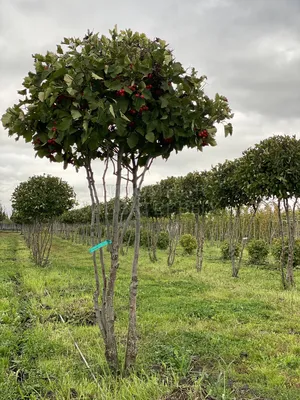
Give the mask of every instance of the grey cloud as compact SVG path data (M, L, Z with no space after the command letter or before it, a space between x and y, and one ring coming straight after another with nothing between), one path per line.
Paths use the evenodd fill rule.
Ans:
M62 1L14 0L0 0L0 115L18 99L16 91L21 88L23 78L33 66L32 54L52 50L66 36L83 36L88 29L105 34L116 24L121 29L129 28L144 32L151 37L157 36L165 39L174 50L174 56L187 67L195 66L199 73L209 76L206 90L210 96L217 92L227 96L235 113L233 137L225 139L220 127L218 135L218 146L214 148L205 148L203 153L185 150L180 154L171 156L167 162L156 160L146 177L145 184L153 183L167 176L178 176L197 169L209 169L211 165L241 155L243 150L264 138L276 133L299 134L300 74L300 0L168 0L162 1L154 0L150 3L134 0L130 2L117 0L113 2L98 0L66 0ZM17 184L35 174L47 173L61 177L74 186L81 204L90 202L83 170L77 174L73 169L62 170L62 164L54 165L45 160L35 159L31 145L20 141L15 143L0 126L0 201L9 209L11 193ZM103 167L100 163L95 163L95 172L100 192ZM113 175L108 176L109 185L113 184Z

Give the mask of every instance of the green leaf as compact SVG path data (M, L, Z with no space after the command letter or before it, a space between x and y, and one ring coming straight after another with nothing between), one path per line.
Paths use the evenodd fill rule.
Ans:
M110 112L113 117L115 118L115 114L114 109L112 104L110 104L109 109Z
M103 80L103 78L93 72L92 73L92 78L94 78L96 80Z
M81 114L78 110L71 110L71 114L73 119L75 120L79 119L82 115Z
M57 162L62 162L64 160L61 154L56 154L55 159Z
M49 86L45 91L44 99L46 99L50 96L52 92L52 88Z
M7 113L3 115L1 119L3 125L5 126L9 125L10 121L11 121L12 115L9 113Z
M165 57L164 61L164 65L169 65L172 60L172 56L171 54L167 54Z
M233 128L231 123L228 123L228 124L224 126L225 136L226 138L228 135L232 135L233 131Z
M68 86L71 86L73 81L73 77L68 74L67 73L64 77L64 80Z
M69 129L72 123L72 119L70 118L63 118L57 125L57 129L63 131L65 131Z
M161 104L161 108L166 108L168 105L168 99L164 97L162 97L160 98Z
M19 89L18 94L22 95L26 95L27 91L27 89L22 89L24 90L20 90Z
M213 128L208 128L207 131L209 134L214 134L218 131L217 130L214 126Z
M148 142L154 143L156 138L155 137L154 133L152 132L148 132L145 137Z
M109 65L105 65L104 70L105 74L109 73L108 72Z
M122 113L124 112L120 111L120 114L121 118L128 122L130 122L130 119L128 118L127 117L125 114Z
M59 54L63 54L63 51L61 46L59 45L57 45L57 53Z
M88 120L84 120L83 125L84 132L85 130L87 133L88 129Z
M139 138L135 133L131 133L127 139L128 146L132 149L137 145Z
M45 98L45 93L43 92L39 92L38 95L38 99L42 102L44 102Z

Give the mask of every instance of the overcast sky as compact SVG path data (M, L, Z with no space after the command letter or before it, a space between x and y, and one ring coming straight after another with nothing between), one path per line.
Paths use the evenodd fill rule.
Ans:
M194 66L201 75L208 75L206 90L210 96L217 92L226 96L235 114L233 121L234 135L225 139L221 127L217 135L218 146L204 149L203 153L190 150L171 156L168 161L156 160L146 178L146 184L153 183L168 176L184 175L190 171L207 169L218 162L239 157L245 149L265 138L277 134L300 134L300 0L157 0L147 1L95 0L0 0L0 116L18 100L17 91L21 89L23 79L33 67L32 54L54 50L63 38L71 36L83 37L88 29L105 35L116 23L119 29L130 29L145 33L150 37L159 37L166 40L174 51L175 56L185 67ZM32 146L22 140L18 142L8 136L0 123L0 202L10 212L10 198L15 186L32 176L45 173L62 177L74 187L81 205L90 203L84 171L78 173L72 168L63 171L62 165L35 158ZM102 165L98 162L95 173L100 185Z

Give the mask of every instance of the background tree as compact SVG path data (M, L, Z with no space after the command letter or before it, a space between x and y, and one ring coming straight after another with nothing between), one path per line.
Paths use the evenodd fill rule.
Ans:
M128 217L135 216L135 244L131 275L129 317L125 362L125 370L129 370L135 362L137 351L136 308L138 277L137 273L139 253L140 225L139 193L145 173L155 158L160 157L167 159L173 151L181 151L184 147L201 149L208 145L215 145L215 124L232 117L226 98L217 94L214 99L210 99L203 91L205 76L198 77L194 68L187 72L175 59L166 42L158 38L151 40L144 35L127 30L119 33L115 29L110 31L111 37L88 33L83 39L65 38L62 45L58 45L56 54L49 52L45 55L35 54L35 71L28 74L23 83L24 88L19 92L25 98L8 110L2 118L3 126L8 129L9 134L24 137L27 142L33 142L37 156L49 158L52 162L64 162L65 167L71 163L78 167L85 166L92 204L92 241L101 239L98 208L99 202L92 167L92 160L101 158L105 163L105 173L111 165L116 177L116 188L114 200L114 212L111 232L106 232L106 238L112 239L110 267L108 272L101 255L102 296L100 301L100 281L96 253L93 253L94 270L96 283L94 298L97 320L105 344L107 361L112 370L120 371L114 320L114 302L115 284L119 262L120 234L120 190L122 178L132 181L133 210ZM229 123L225 128L225 134L232 133L232 127Z
M228 209L230 214L229 221L229 244L232 266L232 277L238 277L239 269L240 269L245 242L242 242L240 256L238 262L236 262L236 249L241 238L240 231L240 221L241 209L243 205L253 205L254 209L253 218L257 209L257 200L251 191L246 190L247 186L245 183L245 163L240 158L233 161L226 160L223 164L219 164L212 169L210 176L210 185L209 183L210 198L214 209Z
M181 183L182 187L181 196L182 206L185 211L188 212L194 213L195 217L197 246L197 252L196 267L197 271L201 271L203 262L203 249L205 233L205 216L211 209L211 202L209 198L209 187L208 172L205 171L201 172L195 172L187 174L182 180Z
M0 203L0 222L1 222L7 219L7 216L4 209Z
M290 287L294 285L293 262L295 238L296 216L296 209L300 192L300 171L299 167L300 151L300 142L294 136L274 136L264 140L248 150L244 154L244 159L248 166L248 173L245 177L245 181L249 190L259 196L269 199L277 199L277 207L280 235L282 242L282 251L281 264L282 282L284 287ZM285 243L284 234L284 222L282 216L282 211L285 213L288 243L288 257L286 269L284 254Z
M38 265L43 266L47 264L52 242L53 226L53 221L67 210L73 207L75 200L75 193L68 183L64 182L60 178L49 175L45 176L33 176L26 181L19 184L14 191L12 195L13 221L27 225L27 242L31 249L35 261Z

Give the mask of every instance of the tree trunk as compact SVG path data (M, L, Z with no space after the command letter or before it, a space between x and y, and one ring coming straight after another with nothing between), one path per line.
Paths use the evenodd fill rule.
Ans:
M139 189L137 185L137 171L138 167L136 166L133 170L133 200L134 204L135 224L134 256L132 264L131 280L129 296L130 297L129 310L129 320L127 338L125 359L124 372L127 373L134 365L136 360L137 352L137 341L136 314L137 302L138 280L138 262L139 258L140 238L140 218Z
M279 232L281 240L281 247L280 262L280 266L281 278L282 284L284 289L287 289L287 285L285 277L285 266L284 247L285 249L284 237L283 224L281 212L281 201L282 200L278 199L277 208L278 206L278 214L279 228Z
M284 199L285 215L286 213L288 232L288 258L287 262L286 281L287 287L290 288L294 286L295 285L294 278L294 273L293 269L294 259L295 236L295 210L297 202L297 197L293 204L292 213L292 217L291 217L289 208L288 199Z
M197 212L195 216L196 228L197 249L196 258L196 271L201 272L203 264L203 249L204 245L205 227L205 214L201 215L201 221L199 221L199 215Z

